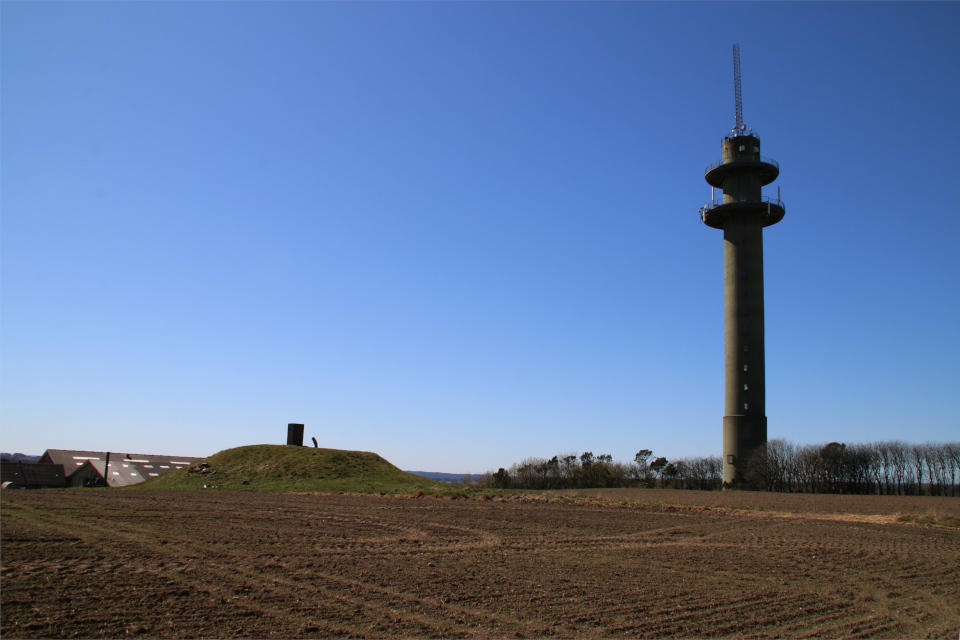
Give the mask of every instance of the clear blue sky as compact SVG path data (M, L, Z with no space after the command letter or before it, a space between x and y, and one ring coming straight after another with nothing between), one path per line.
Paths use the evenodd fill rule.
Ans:
M781 162L779 185L788 214L765 235L767 402L770 435L800 443L956 440L960 434L960 39L960 3L372 3L160 2L22 3L0 3L0 170L0 450L30 453L69 448L202 456L243 444L284 442L287 422L301 422L325 447L375 451L404 469L479 473L529 457L588 450L628 461L640 447L668 457L720 454L723 405L722 233L699 224L697 208L711 198L703 168L720 156L720 140L733 124L732 43L742 46L744 120L762 136L764 154Z

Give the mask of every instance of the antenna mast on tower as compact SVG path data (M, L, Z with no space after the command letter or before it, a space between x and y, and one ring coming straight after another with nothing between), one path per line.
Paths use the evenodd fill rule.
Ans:
M736 116L735 132L739 132L745 129L743 121L742 110L741 81L740 58L740 44L734 44L733 49L735 91Z

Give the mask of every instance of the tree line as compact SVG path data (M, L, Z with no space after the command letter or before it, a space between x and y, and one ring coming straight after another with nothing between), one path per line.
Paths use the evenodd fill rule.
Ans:
M670 462L664 457L654 457L652 450L642 449L630 463L614 462L609 454L595 455L591 452L585 452L579 456L572 454L559 454L549 459L534 457L528 458L505 469L501 468L495 473L489 472L483 475L474 483L481 488L502 488L544 490L555 489L610 488L643 487L668 487L711 490L721 488L722 470L721 458L717 456L681 458Z
M770 441L750 457L743 480L746 488L782 492L955 496L960 495L960 442L911 444L899 440L847 445L835 442L824 445L796 445L783 439Z
M796 445L782 439L774 439L756 451L748 460L745 474L738 474L732 484L736 488L782 492L960 496L960 443L937 443L911 444L900 441L884 441L866 444ZM549 459L532 457L511 466L481 475L473 484L481 488L537 490L634 487L715 490L723 488L723 465L720 456L686 457L670 461L663 457L655 457L650 449L642 449L629 463L615 462L609 454L559 454Z

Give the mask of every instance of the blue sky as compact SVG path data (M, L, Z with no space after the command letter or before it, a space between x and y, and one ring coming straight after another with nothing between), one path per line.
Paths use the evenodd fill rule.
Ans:
M30 453L69 448L203 456L245 443L283 443L288 422L303 422L324 447L376 451L404 469L481 473L525 458L588 450L628 461L642 447L668 457L720 454L723 405L722 233L699 224L697 209L711 197L702 169L720 156L720 139L733 126L732 43L742 46L744 120L761 134L764 154L780 162L780 186L787 217L765 232L767 408L770 435L798 442L955 441L960 433L960 250L960 153L960 3L20 3L0 4L0 450Z

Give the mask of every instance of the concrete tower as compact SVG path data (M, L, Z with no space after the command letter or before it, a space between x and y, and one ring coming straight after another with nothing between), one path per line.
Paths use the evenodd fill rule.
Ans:
M725 483L732 483L745 472L748 455L767 442L767 419L765 411L764 302L763 269L763 229L780 221L786 215L783 202L762 195L761 188L773 182L780 175L777 161L761 156L759 135L743 124L740 82L740 45L734 45L734 66L736 109L736 123L734 129L722 139L722 158L705 169L705 179L713 188L722 190L722 198L714 199L700 209L701 219L705 225L724 231L725 342L725 405L723 421L723 478Z

